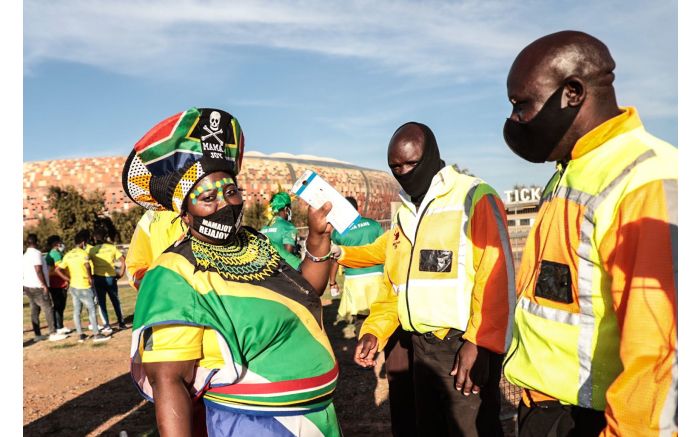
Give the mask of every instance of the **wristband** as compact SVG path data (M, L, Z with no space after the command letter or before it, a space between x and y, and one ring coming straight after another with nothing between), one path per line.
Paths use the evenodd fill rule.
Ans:
M314 262L322 262L327 260L330 259L331 255L332 255L332 251L328 251L330 252L324 256L320 257L317 257L312 254L307 250L306 251L306 256Z

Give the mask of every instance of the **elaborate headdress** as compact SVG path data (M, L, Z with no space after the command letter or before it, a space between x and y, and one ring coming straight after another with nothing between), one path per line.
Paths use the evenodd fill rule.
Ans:
M207 108L192 108L161 121L147 132L135 145L124 166L122 180L123 189L132 200L147 209L181 211L185 197L192 188L206 175L218 171L224 171L236 176L240 171L244 149L244 137L238 120L230 114L222 110Z
M273 213L276 213L286 207L291 205L292 201L290 195L286 192L278 192L273 195L270 201L270 207Z

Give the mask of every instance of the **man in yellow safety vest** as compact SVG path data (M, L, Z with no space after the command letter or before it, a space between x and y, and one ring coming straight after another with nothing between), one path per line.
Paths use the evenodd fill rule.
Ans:
M508 96L514 108L503 129L506 142L515 154L531 162L557 162L557 170L543 192L540 209L525 247L516 284L518 296L512 342L503 367L508 380L524 389L518 415L519 435L643 436L675 435L677 431L677 148L647 133L634 107L618 107L613 86L615 63L607 47L599 40L583 32L564 31L542 37L523 49L514 61L507 79Z
M354 361L365 367L375 365L374 354L385 346L392 334L399 326L410 334L413 352L412 369L417 436L479 435L499 437L503 435L499 420L500 402L499 385L503 355L510 342L513 310L515 305L514 270L503 204L495 190L480 179L462 174L441 160L435 136L427 125L411 121L398 128L388 144L388 165L402 188L402 204L393 219L392 228L367 246L342 246L338 263L352 268L384 263L384 287L370 308L370 313L362 327Z

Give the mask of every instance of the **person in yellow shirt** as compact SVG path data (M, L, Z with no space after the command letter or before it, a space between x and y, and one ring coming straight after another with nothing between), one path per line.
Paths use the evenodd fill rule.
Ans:
M140 219L132 236L125 260L126 272L130 284L134 289L138 290L142 278L155 259L181 236L185 233L185 228L178 214L172 211L161 211L147 210Z
M416 434L422 436L503 436L499 415L501 403L499 384L504 352L510 343L513 311L515 303L514 272L504 206L496 191L481 179L462 174L442 160L435 135L427 125L409 121L398 128L390 140L387 155L389 168L401 187L401 206L393 216L391 229L366 246L342 246L338 264L354 268L384 264L384 285L371 305L370 312L361 329L354 359L362 367L376 366L375 356L399 328L411 334L413 384ZM407 416L403 422L413 421L414 417Z
M89 256L85 249L90 235L89 230L82 230L76 234L74 241L76 246L63 257L63 259L56 263L56 272L60 277L69 282L69 291L72 297L73 305L73 318L75 327L79 342L84 342L88 335L83 333L81 323L81 313L83 305L87 307L89 319L92 326L94 342L104 342L111 338L100 333L97 324L95 310L93 284Z
M93 241L92 235L87 230L88 234L88 241L86 245L84 250L89 255L93 247L92 243ZM97 311L97 316L100 320L101 325L103 326L107 323L104 317L101 312ZM94 304L97 309L98 303L97 296L95 292L94 297ZM89 263L91 272L95 269L92 261L90 258ZM88 329L92 330L94 325L90 324Z
M96 243L89 251L89 256L94 268L93 273L94 287L97 297L100 311L104 320L102 332L107 335L113 333L109 323L109 316L107 310L106 296L108 295L113 306L118 320L119 329L127 329L122 313L120 303L118 292L117 280L123 276L126 268L124 256L118 248L107 240L107 233L104 228L98 227L93 232L93 237ZM120 264L119 273L117 274L115 266L117 260Z

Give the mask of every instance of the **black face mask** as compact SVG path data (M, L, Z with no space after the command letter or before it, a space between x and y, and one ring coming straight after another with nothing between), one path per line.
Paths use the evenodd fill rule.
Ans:
M224 207L209 215L204 217L193 216L193 221L192 228L201 234L207 237L217 245L224 245L232 242L241 225L243 204L237 205L231 205L229 204Z
M402 175L398 175L394 174L394 176L406 193L410 196L413 203L420 204L424 197L430 187L433 177L446 165L440 158L439 151L434 134L427 126L420 123L411 122L417 125L423 130L425 138L424 152L418 164L410 171ZM401 129L403 125L396 130Z
M522 123L507 119L504 125L503 133L505 141L512 151L523 159L535 163L543 163L557 146L576 118L581 106L560 108L561 97L564 90L564 85L551 95L535 117L526 123Z

